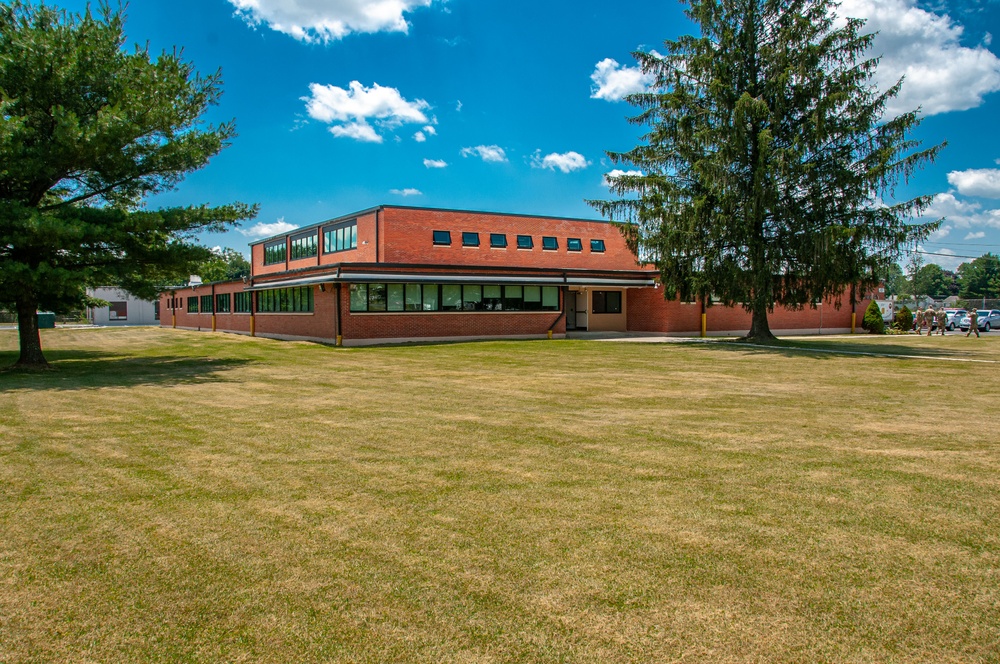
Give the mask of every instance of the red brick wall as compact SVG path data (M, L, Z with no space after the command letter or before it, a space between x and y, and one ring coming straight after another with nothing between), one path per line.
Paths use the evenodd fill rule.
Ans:
M382 213L384 220L380 233L380 240L383 244L379 262L398 263L436 263L460 266L475 265L610 270L638 270L634 255L629 251L618 228L606 222L566 220L471 212L386 208ZM452 242L450 246L435 246L432 241L433 230L450 230ZM462 231L479 232L480 247L462 247ZM505 233L509 245L503 249L490 248L490 233ZM532 236L535 246L530 250L516 249L516 238L518 234ZM558 237L558 250L543 251L542 236ZM581 238L583 245L582 252L567 251L568 237ZM590 239L604 239L606 250L602 253L591 253Z
M561 315L561 311L500 313L496 312L402 313L351 313L349 309L349 286L344 284L342 290L341 312L343 317L342 334L345 345L350 345L352 340L389 339L413 339L443 337L466 337L546 335L550 327L558 320L552 334L559 335L565 334L565 317Z
M675 299L665 301L662 289L628 289L628 330L633 331L643 331L673 333L700 332L701 305L682 303ZM768 315L769 325L772 331L846 329L851 327L851 309L846 297L841 300L840 308L836 308L836 299L828 299L819 307L794 311L779 307ZM706 309L706 322L707 332L746 332L750 329L751 315L739 307L727 307L715 305ZM857 304L857 325L859 330L863 313L868 304L866 300Z
M335 340L336 331L334 314L336 310L335 295L331 287L325 293L314 287L314 313L259 313L255 315L255 333L259 335L289 336ZM212 313L187 313L187 298L212 294L212 285L204 285L195 289L185 288L177 291L175 296L184 300L174 312L169 307L171 293L161 294L161 327L171 327L174 323L172 316L176 314L176 327L206 330L212 330ZM249 333L251 316L245 313L217 313L216 317L216 330L221 331ZM242 281L214 284L215 294L241 292L245 288ZM232 296L229 308L234 308Z
M323 226L315 227L310 231L317 234L320 248L319 256L288 261L269 265L263 265L263 255L264 243L251 245L251 272L255 277L322 265L336 264L343 262L376 262L376 231L375 227L376 213L372 213L357 217L358 231L358 247L355 249L331 253L324 253L322 245L322 236ZM297 231L292 231L285 237L287 253L290 237L299 235ZM336 223L348 220L344 219Z
M241 280L210 285L203 285L194 289L188 288L178 289L174 297L182 299L176 310L171 310L169 304L171 296L170 292L161 294L160 303L161 310L160 323L162 327L171 327L173 323L173 316L176 315L176 326L180 327L207 330L212 330L212 313L187 313L187 302L189 298L212 294L214 289L215 294L230 293L230 310L234 307L233 294L244 290L245 285ZM230 313L216 313L216 329L223 330L249 332L250 326L250 315L245 313Z

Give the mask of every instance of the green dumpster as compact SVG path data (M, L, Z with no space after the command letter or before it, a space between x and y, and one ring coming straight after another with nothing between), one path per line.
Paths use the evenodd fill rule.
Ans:
M55 321L56 315L52 312L37 312L38 328L41 329L50 329L55 328Z

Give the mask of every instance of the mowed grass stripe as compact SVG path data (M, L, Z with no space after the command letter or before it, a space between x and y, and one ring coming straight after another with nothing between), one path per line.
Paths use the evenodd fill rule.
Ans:
M812 341L796 340L793 350L745 348L722 344L618 344L584 341L500 342L344 349L224 335L152 329L51 331L42 340L58 370L40 375L0 374L0 661L271 661L415 662L676 661L996 661L1000 636L997 444L986 432L997 427L994 390L962 387L987 384L996 370L989 365L799 352ZM997 360L1000 343L993 338L859 338L815 341L816 346ZM0 364L14 361L17 336L1 332Z

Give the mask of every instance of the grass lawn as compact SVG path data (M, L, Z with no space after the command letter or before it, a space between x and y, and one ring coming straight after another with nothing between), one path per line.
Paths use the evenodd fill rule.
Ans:
M796 340L768 350L727 344L629 344L594 341L501 342L351 349L161 329L45 330L42 344L57 370L40 374L0 373L0 662L999 662L1000 652L1000 335ZM16 360L17 332L0 329L0 367ZM802 348L898 354L894 357L812 352Z

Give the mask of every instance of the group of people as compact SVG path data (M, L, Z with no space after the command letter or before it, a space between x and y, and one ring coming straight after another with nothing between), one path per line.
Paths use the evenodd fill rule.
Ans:
M948 324L947 313L943 307L939 307L936 311L931 305L925 310L918 307L914 315L913 328L916 333L920 335L924 326L927 326L927 336L931 336L936 322L938 330L943 337ZM978 314L976 309L972 308L969 312L970 325L969 330L966 334L967 337L974 332L978 338L980 335L978 327Z

